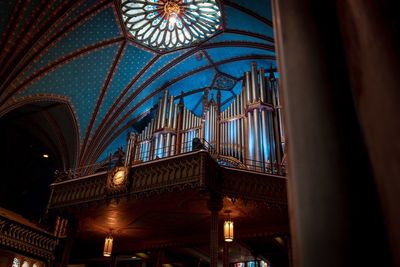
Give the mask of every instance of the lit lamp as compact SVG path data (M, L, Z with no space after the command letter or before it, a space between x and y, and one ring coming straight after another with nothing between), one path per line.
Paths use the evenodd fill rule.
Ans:
M113 238L110 232L109 234L105 239L103 255L106 257L110 257L111 255L113 243Z
M233 241L234 233L234 227L233 222L230 218L228 213L228 217L224 222L224 238L225 242L231 242Z

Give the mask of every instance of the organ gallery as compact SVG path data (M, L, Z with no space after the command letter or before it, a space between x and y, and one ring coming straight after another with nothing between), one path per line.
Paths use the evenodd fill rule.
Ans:
M399 125L399 25L392 0L370 1L219 0L134 0L18 1L0 1L0 267L295 267L400 266L399 196L400 156L398 141Z

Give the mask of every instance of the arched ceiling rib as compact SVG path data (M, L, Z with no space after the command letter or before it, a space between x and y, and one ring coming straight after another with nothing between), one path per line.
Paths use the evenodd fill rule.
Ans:
M187 107L200 114L202 106L201 98L204 88L213 87L214 81L218 75L232 78L232 87L222 91L222 108L226 108L241 88L240 81L244 71L249 70L251 60L266 68L276 67L270 2L255 0L220 0L224 26L219 33L198 45L166 53L151 50L127 38L120 15L118 0L36 1L17 1L3 1L0 5L0 114L20 99L37 95L56 95L67 98L76 109L77 123L80 128L80 152L77 160L81 166L92 163L121 140L123 135L135 123L148 114L157 102L163 90L167 89L176 97L182 90Z

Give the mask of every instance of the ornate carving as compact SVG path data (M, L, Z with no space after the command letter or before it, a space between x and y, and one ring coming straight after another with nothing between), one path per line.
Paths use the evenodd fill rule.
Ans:
M281 177L246 171L242 171L228 168L222 168L223 183L221 191L222 194L231 197L251 200L255 200L279 204L287 205L286 190L286 179Z
M207 151L201 150L195 152L135 165L129 168L130 175L119 187L111 182L113 172L108 175L104 172L80 178L52 184L52 194L49 205L50 208L64 207L98 201L112 200L132 196L137 198L146 197L165 192L189 190L207 190L211 192L216 192L222 195L245 200L252 200L281 205L286 205L286 179L281 177L267 174L222 167L217 164Z
M97 174L84 177L77 179L56 183L51 185L52 189L51 197L49 205L50 209L51 208L63 207L95 200L103 199L106 194L106 182L107 176L106 172L102 172Z
M128 176L129 170L127 167L121 166L120 167L116 167L108 172L107 179L107 183L106 185L107 189L107 193L108 195L119 194L126 192L128 183Z
M0 245L14 249L50 260L54 260L54 251L58 243L58 239L54 236L49 233L35 229L30 227L13 221L5 217L0 216Z
M148 195L150 192L159 194L165 191L171 191L175 189L182 190L186 188L194 188L199 187L202 183L201 181L204 177L202 167L203 162L196 152L194 154L161 160L157 162L138 165L132 167L132 181L130 191L130 193L138 196L143 194Z

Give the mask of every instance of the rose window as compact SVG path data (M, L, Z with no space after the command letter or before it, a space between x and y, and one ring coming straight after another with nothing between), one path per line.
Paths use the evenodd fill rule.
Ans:
M122 0L122 16L126 27L131 36L140 42L148 46L162 50L178 48L190 45L197 41L203 40L213 35L220 27L221 15L219 7L215 0Z

